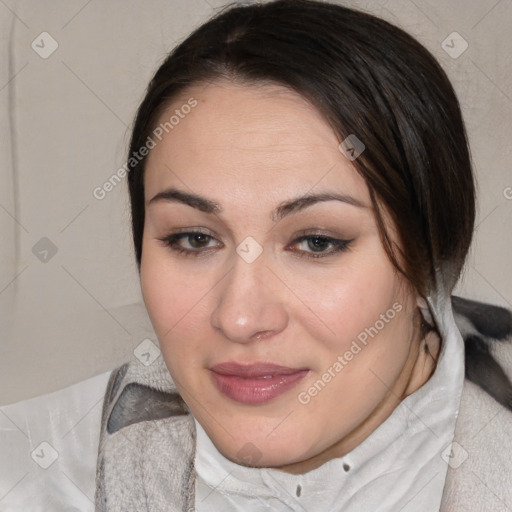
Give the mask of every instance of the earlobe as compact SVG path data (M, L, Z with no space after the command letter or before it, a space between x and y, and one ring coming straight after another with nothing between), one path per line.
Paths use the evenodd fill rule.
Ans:
M424 347L425 351L431 359L433 363L433 369L434 371L439 357L441 346L441 340L439 334L434 330L432 330L426 334L424 338L424 343L425 343Z

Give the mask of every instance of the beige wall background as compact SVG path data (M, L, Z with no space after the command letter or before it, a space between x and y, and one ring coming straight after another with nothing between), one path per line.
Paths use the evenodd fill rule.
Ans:
M0 405L50 392L114 368L144 350L143 339L157 342L142 301L131 242L127 188L125 180L99 201L92 193L109 178L124 164L130 124L150 77L170 49L225 3L217 0L37 0L0 0L0 158ZM456 290L460 295L512 307L512 142L512 0L376 0L339 2L376 14L408 30L435 54L452 79L464 110L478 180L479 198L476 236L463 280Z

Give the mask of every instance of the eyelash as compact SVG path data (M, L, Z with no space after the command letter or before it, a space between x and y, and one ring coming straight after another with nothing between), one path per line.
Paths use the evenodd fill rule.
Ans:
M300 257L316 259L335 255L335 254L346 251L349 247L353 240L346 240L334 238L317 233L311 233L302 235L294 240L291 245L296 245L310 239L319 239L332 246L330 251L317 252L297 251L296 255ZM201 231L186 231L188 232L171 233L161 238L156 238L171 250L186 257L189 256L196 257L203 256L205 253L213 248L209 247L195 249L188 249L184 248L179 245L180 240L189 238L195 235L202 235L208 238L208 242L214 239L213 236Z

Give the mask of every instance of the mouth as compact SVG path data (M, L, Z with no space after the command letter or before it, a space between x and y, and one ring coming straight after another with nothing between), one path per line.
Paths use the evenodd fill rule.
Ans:
M256 363L248 365L244 365L232 362L226 362L214 366L210 368L211 373L214 383L219 391L227 397L237 402L247 404L260 404L265 403L284 393L292 388L309 373L309 368L292 368L269 363Z

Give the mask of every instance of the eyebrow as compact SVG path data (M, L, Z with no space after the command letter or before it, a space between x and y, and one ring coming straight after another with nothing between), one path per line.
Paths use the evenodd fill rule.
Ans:
M349 195L337 193L321 193L319 194L307 194L282 203L273 211L271 216L272 220L277 221L292 213L300 211L317 203L329 201L339 201L360 208L368 208L365 204ZM199 210L206 213L213 214L221 213L223 211L221 206L216 202L201 196L195 194L184 192L174 188L170 188L157 193L147 204L147 206L160 202L178 202Z
M147 204L147 206L159 202L175 202L182 203L207 213L219 213L223 210L218 203L198 195L193 194L180 191L174 188L170 188L157 193Z

